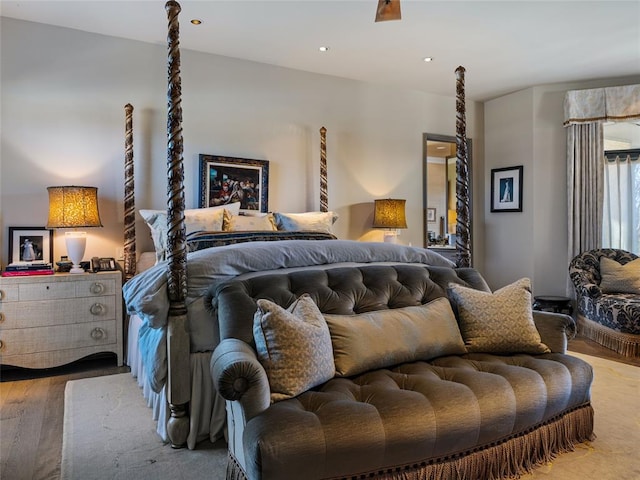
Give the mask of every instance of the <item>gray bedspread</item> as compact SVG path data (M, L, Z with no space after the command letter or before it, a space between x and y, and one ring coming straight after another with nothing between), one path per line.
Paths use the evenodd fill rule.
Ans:
M440 255L427 249L386 243L362 242L347 240L285 240L276 242L256 242L235 244L192 252L187 255L187 318L192 352L212 351L219 341L217 324L204 304L204 296L210 286L242 274L280 269L342 263L371 263L376 262L413 263L452 267L453 263ZM167 274L168 262L164 261L131 279L122 287L127 312L142 317L143 325L140 331L139 345L148 378L152 388L157 392L163 388L167 373L166 344L166 328L169 306L167 287Z

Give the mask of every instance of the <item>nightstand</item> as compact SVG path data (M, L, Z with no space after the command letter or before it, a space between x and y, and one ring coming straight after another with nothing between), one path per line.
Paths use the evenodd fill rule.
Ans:
M0 364L31 368L48 368L63 365L95 353L112 352L116 354L118 367L123 364L123 328L122 275L119 271L80 274L69 274L61 273L45 276L0 277Z

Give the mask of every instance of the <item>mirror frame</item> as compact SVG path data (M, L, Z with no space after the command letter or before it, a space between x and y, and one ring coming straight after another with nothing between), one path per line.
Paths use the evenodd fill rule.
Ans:
M459 265L460 256L458 254L461 249L467 249L467 251L472 252L472 243L471 239L472 225L472 144L472 140L468 138L466 140L468 171L468 179L464 179L461 174L458 161L456 161L456 208L457 214L456 237L456 264ZM429 229L427 220L428 196L427 185L428 181L427 174L427 141L433 141L457 144L457 138L453 136L439 134L423 133L423 138L422 142L423 150L422 160L423 168L423 240L424 248L428 248L428 231ZM459 235L460 228L463 227L464 215L461 215L461 209L469 213L466 222L468 226L468 235ZM468 195L462 199L458 196L460 191L459 184L467 184ZM461 200L464 205L459 205Z

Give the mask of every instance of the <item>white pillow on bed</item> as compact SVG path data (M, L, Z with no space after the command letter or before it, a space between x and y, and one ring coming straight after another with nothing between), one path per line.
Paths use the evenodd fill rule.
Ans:
M274 215L278 230L289 231L313 231L333 233L333 224L338 218L338 214L334 212L316 212L294 213L282 213L276 212Z
M225 209L238 215L241 203L237 202L231 204L220 206L196 209L188 209L184 210L186 234L202 231L222 231L223 219ZM167 241L167 234L168 230L167 221L167 210L144 210L139 210L140 214L150 228L152 238L154 245L156 256L156 263L166 259Z

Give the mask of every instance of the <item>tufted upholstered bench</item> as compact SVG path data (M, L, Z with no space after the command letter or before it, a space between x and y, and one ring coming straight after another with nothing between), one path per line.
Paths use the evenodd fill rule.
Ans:
M307 293L325 315L356 315L425 304L446 296L449 282L489 292L488 287L477 271L467 268L458 269L412 265L363 265L342 267L312 267L291 271L280 271L231 281L210 292L212 307L218 318L221 340L212 357L211 372L215 387L226 400L229 458L227 479L276 480L307 479L483 479L512 478L593 436L593 411L590 405L591 367L586 362L566 354L567 335L573 334L573 320L566 315L543 312L532 312L542 341L551 349L550 353L497 355L478 352L441 356L425 361L413 361L331 379L290 399L272 402L268 376L257 358L253 333L257 299L267 299L285 308ZM383 338L392 343L393 331L385 331L382 324Z

